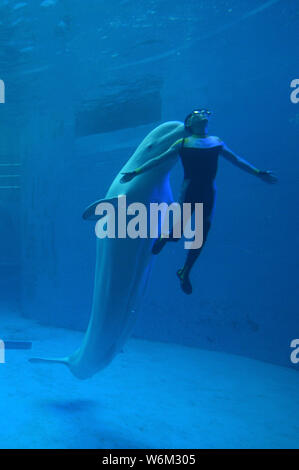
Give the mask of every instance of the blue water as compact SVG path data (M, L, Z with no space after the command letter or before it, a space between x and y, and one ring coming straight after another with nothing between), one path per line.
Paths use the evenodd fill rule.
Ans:
M0 78L5 85L5 103L0 103L0 339L32 341L32 350L6 350L5 363L0 365L2 403L7 403L0 416L0 422L12 415L9 428L1 428L1 448L73 447L124 448L199 448L298 447L299 431L295 418L299 412L298 394L299 362L291 361L291 342L299 336L298 307L298 154L299 94L291 101L291 82L298 77L299 6L297 0L245 0L181 1L127 0L113 2L61 0L0 1ZM191 274L193 294L187 297L181 290L175 272L183 265L186 253L181 242L168 245L155 260L150 281L139 309L133 335L111 364L92 379L82 382L72 377L66 368L30 364L27 359L33 355L65 356L79 347L90 317L94 284L96 240L93 223L84 222L80 216L87 205L105 195L112 181L147 133L165 121L181 121L196 107L206 107L212 111L209 133L218 136L235 152L259 168L276 172L278 184L269 185L220 158L217 180L217 202L209 238ZM180 163L170 172L174 198L178 197L183 172ZM207 430L213 422L220 431L211 435ZM74 422L83 427L74 435ZM23 428L29 429L21 440Z

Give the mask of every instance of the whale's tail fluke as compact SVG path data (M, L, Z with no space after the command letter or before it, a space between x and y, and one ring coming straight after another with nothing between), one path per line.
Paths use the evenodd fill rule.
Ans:
M99 370L102 368L100 367L96 368L88 367L86 363L84 368L81 363L75 360L75 354L74 357L68 356L61 358L51 358L33 357L28 359L29 362L33 364L61 364L67 366L71 373L77 378L82 380L90 378Z
M63 364L67 366L69 366L69 362L68 357L62 358L50 358L32 357L34 358L29 358L29 362L34 363L50 363Z

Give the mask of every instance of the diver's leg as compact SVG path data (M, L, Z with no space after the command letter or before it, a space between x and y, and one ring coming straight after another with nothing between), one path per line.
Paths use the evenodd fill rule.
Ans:
M189 276L191 270L199 256L205 243L207 236L209 230L211 226L211 221L204 220L203 223L205 227L203 235L203 243L201 247L197 249L189 249L185 263L183 267L177 271L177 275L180 279L181 285L182 290L187 294L192 294L192 287Z
M168 241L176 242L181 239L179 238L181 237L174 237L173 234L174 228L173 226L168 235L166 235L162 233L161 234L156 240L153 245L152 249L152 253L156 255L156 254L161 253L160 252ZM189 180L184 180L182 184L178 201L178 203L181 207L182 208L185 201L187 197L187 192L189 185ZM183 232L183 224L182 220L180 220L181 228L181 235Z
M177 275L180 280L182 290L187 294L192 294L192 285L189 278L190 272L200 254L207 239L208 233L211 227L212 217L214 209L215 203L215 190L213 190L205 200L203 204L203 242L201 247L197 249L192 249L188 250L188 252L185 263L183 267L177 271ZM194 205L193 208L194 211Z

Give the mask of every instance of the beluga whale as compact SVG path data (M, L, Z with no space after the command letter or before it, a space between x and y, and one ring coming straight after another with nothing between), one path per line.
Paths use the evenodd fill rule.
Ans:
M80 347L73 353L68 356L60 358L31 358L30 362L37 362L58 363L66 365L77 378L84 379L91 377L111 363L114 357L121 352L123 347L133 330L137 316L138 309L150 276L153 259L151 251L154 239L150 237L142 238L119 237L111 238L107 237L96 239L96 261L93 300L89 323ZM105 197L87 207L83 215L85 220L97 220L96 209L99 203L104 202L115 204L121 196L125 196L128 203L137 202L148 206L151 202L172 204L173 200L169 178L169 174L177 159L169 159L158 166L125 183L121 182L122 174L134 170L153 158L165 152L171 145L184 136L184 123L177 121L168 121L156 127L146 136L112 182Z

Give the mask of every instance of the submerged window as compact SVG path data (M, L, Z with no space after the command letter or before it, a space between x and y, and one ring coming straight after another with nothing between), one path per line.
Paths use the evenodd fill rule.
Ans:
M123 93L107 96L102 99L88 101L82 103L80 109L76 115L76 136L81 137L96 134L105 133L128 128L133 128L142 125L154 123L161 120L162 103L160 89L156 89L146 86L144 89L128 88Z

